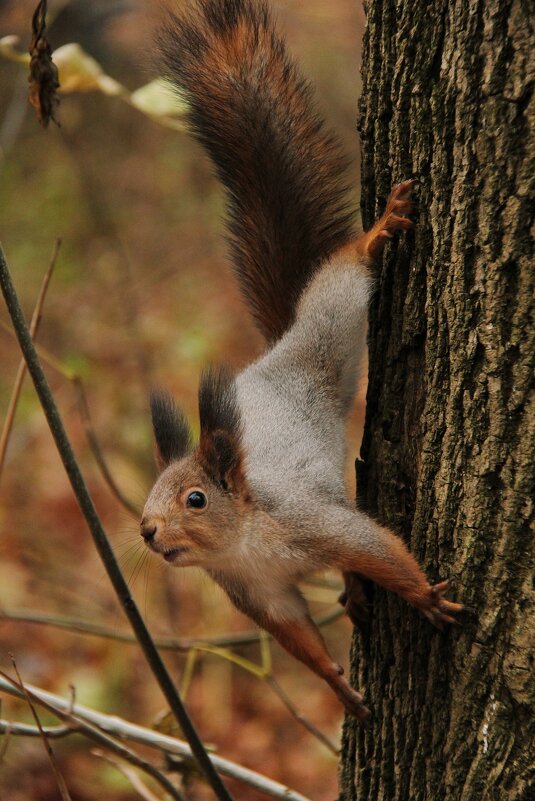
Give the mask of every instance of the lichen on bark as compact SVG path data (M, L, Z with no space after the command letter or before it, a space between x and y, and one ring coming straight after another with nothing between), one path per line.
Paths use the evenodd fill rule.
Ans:
M341 801L511 801L535 794L530 744L533 738L533 508L535 420L533 396L534 329L533 322L534 272L529 259L534 141L528 125L533 118L533 41L528 4L512 0L436 1L368 0L360 126L362 142L362 206L364 227L370 226L395 182L415 175L420 181L417 229L385 252L370 313L370 369L365 432L357 470L359 503L404 537L432 580L455 576L454 596L477 610L477 617L465 616L462 625L440 633L395 597L375 590L370 628L355 637L352 653L353 682L364 691L375 717L365 730L346 720L341 765Z

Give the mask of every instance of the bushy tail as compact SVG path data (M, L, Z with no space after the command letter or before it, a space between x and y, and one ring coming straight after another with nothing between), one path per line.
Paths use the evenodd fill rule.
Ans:
M291 325L299 296L319 263L350 238L353 216L346 203L343 176L346 164L337 142L316 113L310 89L290 59L262 0L200 0L182 16L171 12L162 25L159 40L168 75L184 94L190 105L189 124L194 135L206 149L227 192L228 229L233 259L240 285L257 324L269 342L277 339Z

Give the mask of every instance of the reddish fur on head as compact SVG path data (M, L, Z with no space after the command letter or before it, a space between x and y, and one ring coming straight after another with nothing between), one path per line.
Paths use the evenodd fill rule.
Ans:
M202 376L199 392L199 408L201 433L199 445L192 450L190 431L184 416L170 397L160 393L153 395L151 401L153 424L157 447L157 461L162 471L147 500L141 523L141 532L150 548L177 564L210 566L222 559L239 536L240 524L245 504L251 500L244 474L240 419L233 376L225 369L210 369ZM205 504L199 507L191 505L192 493L197 493L196 502L205 498Z
M238 538L243 508L242 499L225 491L203 468L198 451L168 465L157 480L146 502L141 523L142 533L156 527L155 535L147 541L152 550L165 556L178 565L198 565L207 567L219 561ZM188 507L188 497L193 492L202 492L206 498L206 506L201 509ZM177 549L184 549L174 555L170 552Z

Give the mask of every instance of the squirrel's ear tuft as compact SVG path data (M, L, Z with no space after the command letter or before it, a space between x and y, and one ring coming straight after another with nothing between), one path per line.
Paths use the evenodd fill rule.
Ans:
M191 449L192 439L190 428L185 416L168 393L161 391L153 391L150 397L150 404L153 428L157 447L157 461L161 470L172 461L181 458Z
M210 477L226 491L235 494L245 495L246 490L243 466L241 423L234 375L226 368L210 368L202 374L199 390L200 439L199 454L202 465Z
M222 430L239 439L241 438L241 423L234 374L226 367L210 367L202 372L199 389L199 409L201 438L218 430Z

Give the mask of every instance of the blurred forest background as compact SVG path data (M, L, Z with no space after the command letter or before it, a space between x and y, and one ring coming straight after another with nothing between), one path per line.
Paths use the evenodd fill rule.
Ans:
M0 235L26 315L30 317L56 236L63 242L46 301L38 341L62 366L45 368L99 512L152 635L202 637L251 630L253 625L233 609L222 593L196 570L172 570L142 549L136 520L110 491L90 451L72 375L83 378L93 425L114 480L133 506L140 508L156 474L147 401L150 388L158 384L171 390L195 423L198 374L206 363L225 361L239 367L255 357L263 346L243 307L227 261L222 232L223 196L203 152L184 134L164 127L118 100L94 92L64 96L57 115L62 125L41 129L27 103L27 71L20 65L0 60ZM29 379L25 380L0 484L0 609L6 613L35 611L98 623L119 632L129 631L79 511ZM265 681L217 656L199 654L187 692L187 704L205 742L213 744L219 754L283 782L318 801L336 797L336 756L299 723ZM163 698L137 646L4 618L0 620L0 668L12 673L11 651L24 680L64 695L73 683L79 702L151 727L164 708ZM291 50L317 89L319 104L344 141L352 160L352 179L358 201L358 145L355 123L360 84L359 63L364 17L359 0L271 1ZM111 75L132 90L157 77L152 40L152 4L134 0L75 0L50 3L49 39L53 48L76 41ZM77 735L56 742L54 748L73 799L121 801L137 797L128 781L113 766L91 755L91 745ZM0 798L12 801L51 801L60 797L41 740L12 737L0 766ZM302 666L273 645L273 673L298 709L337 746L343 711L329 688ZM20 358L3 304L0 310L0 417L5 415ZM34 0L0 1L0 36L19 34L21 51L28 47ZM334 657L347 666L351 631L348 621L341 618L322 629ZM338 576L327 577L324 583L303 587L317 614L336 608ZM2 718L32 721L25 704L2 698ZM357 456L364 396L362 392L350 435L350 456ZM179 686L184 678L185 654L166 652L165 658ZM251 801L263 798L245 786L228 782L236 798ZM258 644L234 650L259 663ZM192 798L211 798L209 790L197 782Z

